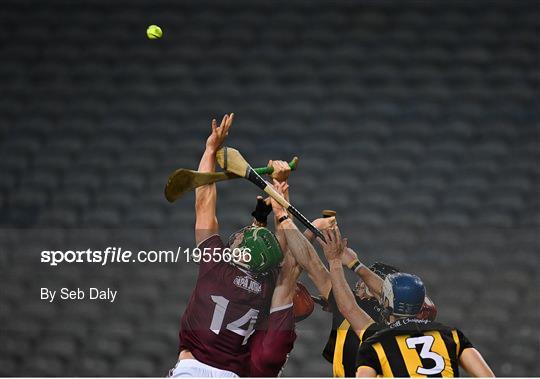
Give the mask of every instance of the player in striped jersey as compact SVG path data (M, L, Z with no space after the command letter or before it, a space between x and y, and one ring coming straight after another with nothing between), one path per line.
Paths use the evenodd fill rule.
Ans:
M471 375L478 377L492 377L493 373L480 354L460 331L435 322L418 319L416 316L421 309L425 298L425 288L419 277L410 274L396 273L389 275L383 280L374 274L370 279L374 282L369 286L381 303L383 318L387 325L378 324L355 302L353 294L345 279L342 266L342 255L347 246L346 240L342 240L338 227L336 229L323 231L325 241L318 239L329 262L332 288L339 309L349 322L360 338L360 346L357 357L356 377L374 377L378 375L386 377L452 377L459 376L459 365Z
M340 311L335 301L329 272L326 268L317 254L313 249L298 249L295 257L297 261L307 273L319 292L321 298L316 298L318 303L322 305L323 309L332 313L332 324L330 334L322 355L326 360L332 364L332 372L334 377L350 377L355 375L356 369L356 357L360 341L358 336ZM369 269L358 261L357 254L348 247L341 256L342 264L350 268L359 278L355 291L355 302L377 322L382 322L379 301L370 290L370 286L380 286L380 280L388 274L399 271L394 267L380 263L375 263ZM438 311L433 302L426 295L425 302L417 318L434 320ZM334 228L336 224L335 216L314 220L313 223L320 229ZM307 229L304 234L310 241L314 241L315 236Z
M324 309L332 313L332 328L326 345L323 352L323 357L333 365L333 377L351 377L355 376L356 370L356 357L360 343L360 339L354 330L340 312L334 298L331 290L324 308ZM377 323L383 323L381 315L381 307L378 300L373 296L361 278L354 288L355 300L360 307L374 319ZM435 320L437 309L431 300L426 296L424 304L417 317L421 319ZM387 264L376 262L368 268L383 279L388 275L394 273L399 272L399 270ZM352 250L348 249L342 256L348 255L350 256L341 260L347 266L357 258Z

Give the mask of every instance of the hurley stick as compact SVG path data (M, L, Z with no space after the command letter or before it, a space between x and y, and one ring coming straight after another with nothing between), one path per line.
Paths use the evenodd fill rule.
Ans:
M323 218L336 217L337 213L336 211L332 210L323 210L322 213Z
M198 187L214 183L220 181L240 178L241 177L231 172L202 172L181 168L173 172L169 177L164 191L166 199L171 203L175 201L184 194ZM272 166L253 169L260 175L270 174L274 171ZM295 170L297 166L298 158L294 157L292 161L288 164L291 170Z
M252 182L274 199L317 236L324 240L323 234L301 213L292 205L255 171L243 157L238 150L228 147L224 147L217 152L216 156L218 163L224 170L245 178Z

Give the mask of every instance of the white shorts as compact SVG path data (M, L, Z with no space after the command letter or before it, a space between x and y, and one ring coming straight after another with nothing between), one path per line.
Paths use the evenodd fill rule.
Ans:
M178 361L174 367L169 372L168 377L174 377L172 378L181 377L238 377L238 375L230 371L219 369L209 365L202 363L195 359L183 359Z

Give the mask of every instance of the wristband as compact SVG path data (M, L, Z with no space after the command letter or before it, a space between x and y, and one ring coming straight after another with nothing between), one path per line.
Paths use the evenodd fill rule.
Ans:
M278 220L278 224L280 224L287 219L289 219L289 216L288 215L285 215L281 216Z
M364 266L357 258L347 265L348 268L354 272L355 272L359 269Z

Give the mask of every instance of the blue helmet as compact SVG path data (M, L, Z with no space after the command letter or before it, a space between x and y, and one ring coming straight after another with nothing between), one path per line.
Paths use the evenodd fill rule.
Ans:
M420 278L412 274L402 273L397 273L389 274L385 279L383 284L382 299L383 308L385 308L385 316L393 315L399 317L406 317L418 315L423 305L426 293L424 284ZM388 300L388 305L386 306L386 300Z

